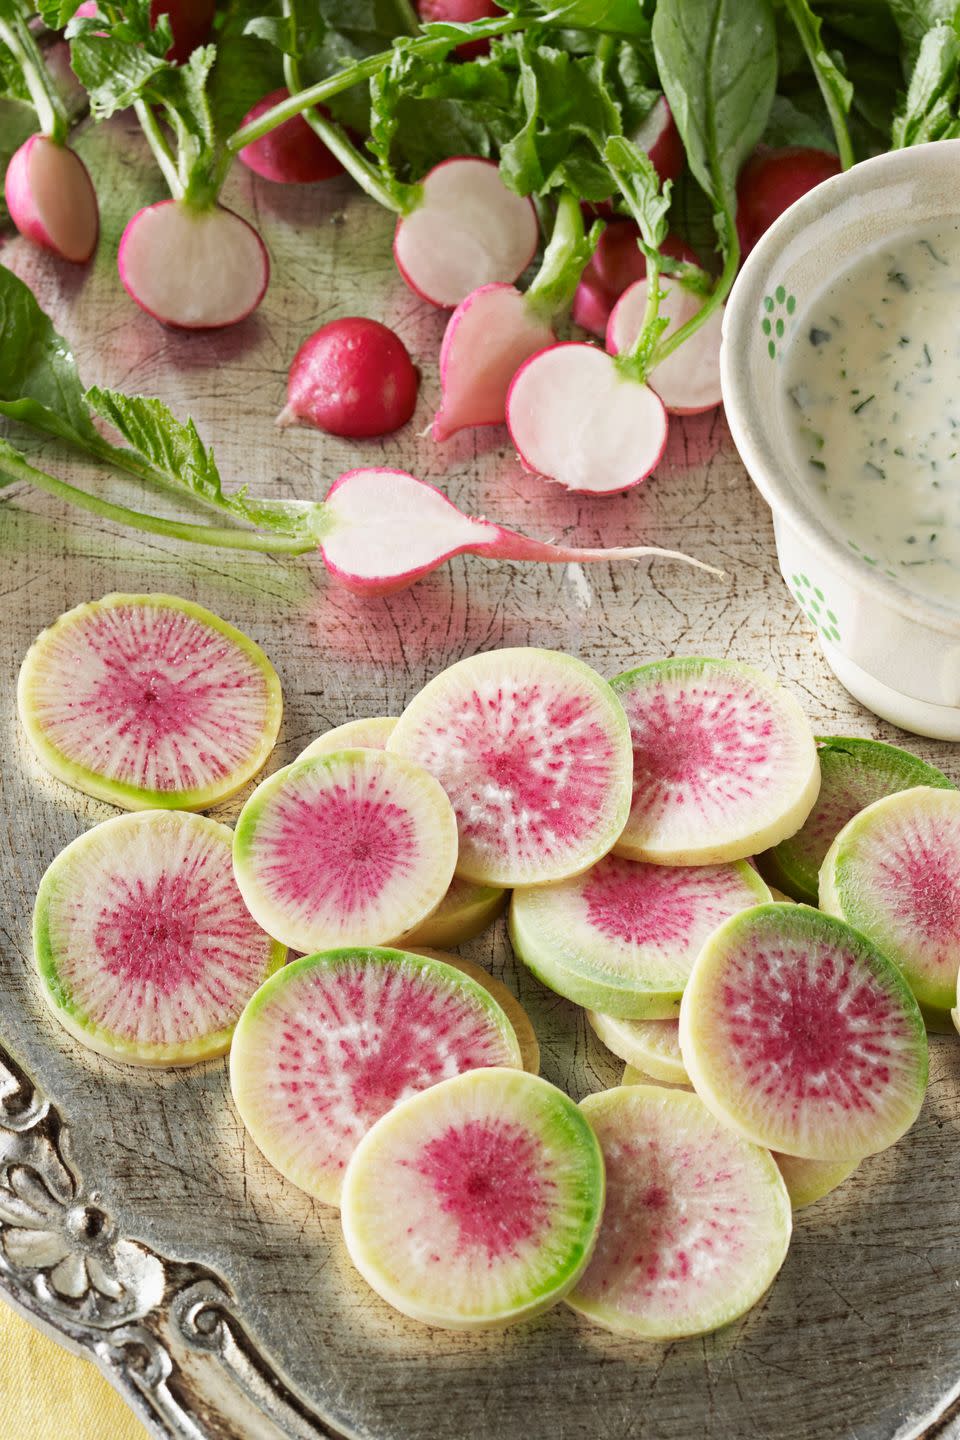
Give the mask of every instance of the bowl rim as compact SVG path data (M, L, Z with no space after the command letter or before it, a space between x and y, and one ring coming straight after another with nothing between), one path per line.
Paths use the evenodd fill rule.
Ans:
M755 392L743 361L769 277L783 249L813 221L825 219L844 199L911 179L918 166L933 162L948 169L955 180L960 153L960 139L931 142L874 156L817 185L787 209L762 236L745 261L726 303L721 335L720 370L725 413L732 437L750 478L776 515L784 517L807 545L850 578L860 588L900 614L933 630L960 636L960 610L930 597L920 596L852 552L785 480L786 470L770 469L755 433L754 406ZM884 232L892 236L910 224Z

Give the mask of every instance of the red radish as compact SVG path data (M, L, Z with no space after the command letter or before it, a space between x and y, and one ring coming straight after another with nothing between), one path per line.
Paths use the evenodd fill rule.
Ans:
M619 547L594 550L535 541L487 520L470 517L458 510L438 489L401 470L377 467L348 471L333 484L324 503L325 528L319 542L326 567L339 582L355 593L370 595L390 593L409 586L457 554L472 553L491 558L553 563L634 560L651 554L681 560L701 568L711 568L681 554L652 547Z
M835 154L808 147L792 146L774 149L759 145L741 170L737 184L737 229L742 255L748 255L761 236L785 210L803 195L825 180L841 173L841 162Z
M622 373L613 359L591 344L560 343L529 359L515 375L507 397L506 416L510 433L524 467L579 493L603 494L618 492L641 482L657 466L666 444L668 425L664 404L650 387Z
M409 420L415 408L420 377L406 349L394 332L375 320L362 317L344 317L322 327L302 344L291 363L288 381L288 403L278 417L277 425L308 424L332 434L349 438L377 437L394 432Z
M693 414L714 408L722 402L719 365L723 308L721 304L687 341L650 372L648 382L672 414ZM630 350L641 330L647 303L647 281L643 279L630 286L621 296L611 313L606 332L606 349L612 356ZM663 294L658 313L670 321L664 334L668 336L692 318L706 299L667 277L660 277Z
M446 328L440 354L440 374L443 392L441 405L433 421L433 439L443 442L463 427L503 423L508 386L524 360L555 342L553 328L528 305L524 296L511 284L489 284L471 293L454 311Z
M601 236L592 259L585 268L574 300L573 317L576 323L600 337L604 337L613 307L628 287L646 277L646 259L639 245L639 228L633 220L618 220L608 225ZM669 234L660 247L662 253L680 261L697 264L698 256L680 237Z
M297 115L241 149L237 156L245 166L263 178L278 183L291 184L323 181L343 173L343 167L301 115ZM252 123L264 113L289 97L288 88L280 87L264 97L245 115L242 125Z
M35 134L16 150L8 165L5 180L5 198L13 223L25 238L69 261L83 263L91 258L98 239L99 225L97 198L88 172L83 162L74 152L45 135Z
M645 151L654 167L661 184L677 179L684 167L685 161L685 151L666 96L661 95L631 137L635 144Z
M589 277L585 273L576 290L572 306L571 317L575 324L600 338L604 336L613 303L605 289L594 279Z
M161 15L168 15L173 33L173 43L166 57L179 64L184 63L195 48L205 42L209 35L215 11L215 0L152 0L150 11L151 24L155 25ZM76 16L86 18L95 17L98 12L96 0L83 0L75 12Z
M533 202L507 189L494 162L471 157L456 157L437 164L421 182L422 197L416 208L398 219L394 242L394 257L404 279L414 292L439 308L454 308L473 291L492 282L514 282L535 255L539 229Z
M219 328L239 322L256 308L266 291L270 269L268 252L255 229L233 211L217 205L207 210L193 210L179 200L168 199L146 207L132 217L121 238L117 260L121 281L133 300L147 313L166 324L186 329Z
M422 23L448 22L465 23L495 16L501 13L501 7L492 0L419 0L418 7L419 16ZM472 59L489 51L489 40L478 40L458 46L456 53L464 59Z

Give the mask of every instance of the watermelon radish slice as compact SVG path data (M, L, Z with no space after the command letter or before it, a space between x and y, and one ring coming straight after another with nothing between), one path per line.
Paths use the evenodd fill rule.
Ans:
M38 637L26 655L18 680L18 708L25 732L41 763L56 777L90 795L129 810L169 807L200 810L231 796L260 770L275 744L283 709L278 675L259 646L216 615L191 602L167 595L112 594L68 611Z
M654 1080L689 1086L690 1082L683 1064L679 1043L679 1021L674 1019L634 1020L622 1019L597 1012L587 1011L587 1018L593 1030L604 1045L627 1064Z
M504 984L481 966L461 956L448 953L441 950L423 947L414 949L414 953L433 959L459 970L489 992L507 1016L515 1032L520 1049L522 1068L534 1074L539 1074L540 1062L539 1044L530 1018L520 1002Z
M920 1012L899 970L868 939L841 921L804 906L769 905L755 908L725 922L705 944L695 964L680 1007L680 1043L684 1064L699 1096L717 1117L750 1140L784 1153L826 1161L853 1161L890 1146L910 1128L919 1113L927 1081L927 1041Z
M400 1104L378 1121L356 1148L343 1184L341 1220L348 1252L359 1272L379 1295L400 1312L432 1326L464 1330L503 1325L526 1319L554 1305L578 1281L593 1249L604 1205L604 1169L599 1144L585 1116L565 1094L538 1077L511 1069L482 1069L450 1079Z
M590 1320L615 1332L652 1340L669 1340L710 1332L733 1321L752 1307L772 1283L786 1256L792 1229L790 1202L782 1177L769 1153L721 1125L696 1096L655 1086L624 1086L588 1096L580 1105L601 1143L607 1174L607 1205L592 1260L566 1303Z
M669 1090L679 1090L694 1094L693 1087L688 1083L669 1081L658 1078L635 1066L626 1064L620 1084L624 1086L639 1085L648 1085Z
M406 948L425 946L445 949L465 943L488 929L505 909L508 901L508 893L503 887L482 885L455 875L446 894L437 909L416 927L401 938Z
M426 767L443 785L456 811L459 833L458 875L481 884L506 886L544 884L582 871L610 849L622 830L629 809L630 741L623 710L607 683L584 662L555 651L517 647L479 654L456 663L429 682L407 707L388 741L388 749Z
M66 1030L88 1047L115 1060L154 1066L183 1066L224 1054L242 1009L264 979L284 963L285 950L260 930L244 905L232 875L232 831L211 819L183 812L153 811L111 818L77 838L55 858L40 883L34 913L34 950L44 998Z
M633 804L628 822L617 846L618 853L662 865L700 865L745 858L793 834L803 823L816 799L820 782L815 743L807 721L793 697L765 673L737 662L693 657L676 657L644 665L616 677L611 683L628 713L634 753Z
M960 968L960 791L919 786L878 800L848 822L831 845L820 872L820 903L826 913L840 917L869 938L901 971L932 1028L950 1029L949 1011L956 1002L958 972Z
M916 786L954 789L953 784L939 770L900 748L868 739L847 737L818 737L817 742L822 784L817 800L804 825L793 835L759 857L758 864L765 877L795 899L816 906L819 893L819 870L830 846L844 825L863 809L882 797Z
M238 886L251 913L268 932L300 952L354 945L379 945L414 927L438 906L452 878L457 852L456 819L441 786L426 770L401 757L372 750L353 749L301 760L263 781L246 803L238 819L234 843L234 865Z
M445 963L396 950L352 948L311 955L285 967L257 992L240 1018L231 1052L231 1085L235 1105L251 1137L270 1163L301 1189L328 1204L337 1205L347 1163L361 1137L392 1105L442 1080L481 1066L521 1066L519 1042L507 1017L488 989Z
M395 717L372 717L353 720L331 729L320 736L305 748L297 758L301 760L319 754L328 754L347 749L364 749L383 750L389 736L397 722Z
M719 923L740 910L769 901L769 891L757 872L745 863L684 868L651 865L609 854L585 873L563 881L515 891L510 907L510 938L517 955L545 985L578 1004L620 1019L676 1019L684 987L700 948Z

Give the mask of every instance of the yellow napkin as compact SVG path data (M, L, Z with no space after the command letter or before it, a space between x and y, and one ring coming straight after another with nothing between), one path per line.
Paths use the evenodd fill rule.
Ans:
M5 1303L0 1303L0 1440L147 1440L147 1432L91 1361L74 1356L26 1322Z

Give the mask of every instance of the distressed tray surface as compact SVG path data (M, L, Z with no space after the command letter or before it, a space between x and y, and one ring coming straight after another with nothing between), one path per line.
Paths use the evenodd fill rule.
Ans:
M278 666L287 712L272 767L288 762L314 734L356 715L395 712L436 670L477 649L524 643L570 649L607 674L672 651L739 657L777 671L800 699L817 731L904 738L862 711L838 688L777 573L769 515L749 483L718 414L676 425L656 479L640 490L592 503L522 474L499 429L459 437L442 449L417 436L437 403L435 358L444 323L395 279L389 259L390 218L344 186L279 189L237 172L226 197L259 225L274 257L274 279L260 312L222 337L176 335L143 316L123 297L112 260L124 218L156 195L137 135L120 122L80 138L108 212L94 273L77 272L13 241L2 257L30 283L74 346L85 380L160 395L214 440L225 479L265 493L319 496L348 465L388 459L446 487L457 502L535 535L614 545L637 537L697 554L725 568L725 582L668 563L614 568L523 567L461 558L405 594L364 602L332 586L318 557L286 561L197 550L127 534L17 488L0 501L0 710L5 744L0 835L0 1287L24 1313L96 1359L159 1437L361 1436L384 1440L707 1440L881 1440L960 1435L960 1186L960 1043L934 1038L929 1096L914 1132L892 1151L869 1160L839 1192L798 1217L790 1257L769 1295L747 1318L714 1337L659 1347L631 1343L588 1326L564 1308L506 1333L461 1336L423 1329L391 1312L350 1270L335 1212L315 1204L267 1167L230 1108L225 1062L155 1075L113 1065L73 1044L43 1008L31 971L30 914L43 868L82 829L114 812L43 775L17 728L14 697L18 663L35 634L65 608L111 590L167 590L199 600L257 637ZM274 430L294 346L326 318L369 313L395 326L425 369L418 415L401 442L349 446L305 430ZM576 1096L617 1083L621 1071L572 1006L543 989L514 962L501 925L468 948L523 998L541 1038L544 1074ZM910 740L910 747L959 776L952 747ZM240 800L216 812L232 820Z

